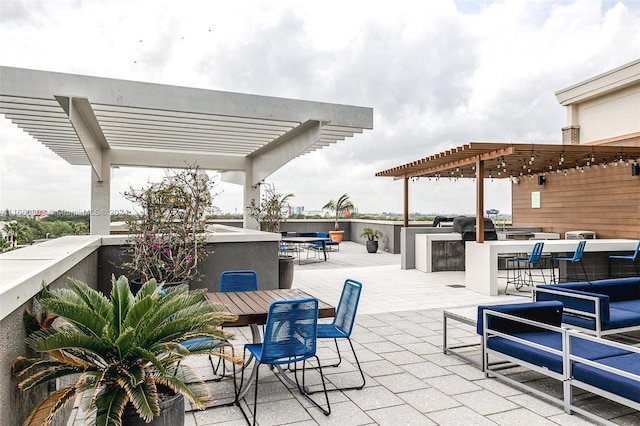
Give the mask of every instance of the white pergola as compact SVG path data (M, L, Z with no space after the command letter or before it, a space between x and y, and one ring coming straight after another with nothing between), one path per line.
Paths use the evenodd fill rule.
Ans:
M0 67L0 113L72 165L91 165L91 211L107 213L91 216L91 235L109 234L110 212L110 168L119 166L181 168L188 164L221 172L224 181L244 185L244 205L249 205L251 199L260 200L259 183L290 160L373 128L373 109L369 108L148 83L7 67ZM244 227L253 226L245 211Z

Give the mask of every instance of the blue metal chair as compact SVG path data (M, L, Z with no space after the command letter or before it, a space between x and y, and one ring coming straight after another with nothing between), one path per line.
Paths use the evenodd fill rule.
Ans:
M286 364L294 364L295 382L300 392L326 415L329 415L331 411L322 368L316 354L318 307L318 300L314 298L277 301L272 303L269 308L264 334L264 338L262 343L245 344L245 356L247 351L255 358L256 363L251 376L255 381L255 388L253 414L253 423L255 426L258 393L259 373L259 367L263 364L274 366ZM327 406L326 410L310 397L308 392L305 388L305 368L306 359L316 357L324 391ZM302 384L298 381L297 368L297 362L303 362L302 373ZM244 380L244 369L241 378L241 384ZM244 411L245 420L249 421Z
M538 266L541 272L543 281L546 283L541 261L544 243L542 242L538 242L534 244L529 258L519 257L508 258L506 261L508 266L510 263L515 264L516 268L513 268L513 279L509 280L509 268L507 268L507 283L505 289L506 294L509 284L513 284L517 291L520 291L523 286L533 286L534 282L532 274L532 269L536 266Z
M356 386L339 388L330 390L338 390L361 389L364 387L366 380L352 343L350 337L354 325L360 296L363 285L359 282L351 279L347 279L344 284L341 296L336 310L336 314L332 323L328 324L318 324L317 335L318 339L334 339L335 344L338 355L338 363L327 366L334 367L338 367L342 361L341 353L338 344L338 339L346 339L349 343L362 379L362 383Z
M233 270L231 271L225 271L221 273L220 280L220 292L254 291L258 290L258 282L257 273L252 270Z
M553 257L552 262L556 261L561 262L568 262L572 264L574 269L574 275L577 276L577 269L575 264L579 262L582 267L586 282L590 282L589 281L582 259L584 250L586 244L586 240L581 240L578 244L574 253L573 257ZM559 276L556 282L555 272L555 268L552 269L553 275L553 282L555 283L559 282Z
M210 351L208 358L214 374L214 376L218 376L217 370L221 361L219 361L217 366L214 365L211 352L217 350L223 355L227 347L231 350L231 358L235 358L234 347L228 340L217 339L205 337L190 339L180 342L180 345L191 352ZM235 404L237 400L238 390L234 379L234 400L216 405L207 407L208 408L213 408L225 406L230 406ZM160 288L159 293L163 298L167 296L167 294L164 288ZM225 375L222 375L210 381L216 382L220 381ZM233 363L233 374L235 378L235 363ZM176 372L180 365L179 361L176 366ZM194 411L194 409L186 411Z
M629 255L612 255L608 256L609 260L614 259L626 260L630 260L634 265L637 276L640 276L640 273L636 261L638 258L640 251L640 240L635 248L635 252Z

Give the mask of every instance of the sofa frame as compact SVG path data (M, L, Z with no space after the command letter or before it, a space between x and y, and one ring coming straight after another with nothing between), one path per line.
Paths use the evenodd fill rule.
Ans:
M541 301L556 300L562 302L564 306L564 313L562 319L562 324L568 327L575 328L600 337L607 335L624 333L640 330L640 278L632 278L612 279L589 282L567 283L555 285L546 285L538 286L532 289L532 295L533 301Z
M561 327L562 303L551 301L519 304L484 306L478 307L478 330L482 335L482 367L486 377L495 377L510 384L561 406L567 414L577 413L603 424L613 425L613 423L581 407L573 399L573 389L579 388L640 411L640 349ZM505 368L505 363L511 366L518 365L559 381L562 385L562 398L558 398L508 376L500 371Z

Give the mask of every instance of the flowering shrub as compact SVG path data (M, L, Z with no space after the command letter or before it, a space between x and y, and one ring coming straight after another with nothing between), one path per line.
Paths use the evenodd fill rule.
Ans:
M289 212L289 206L288 202L290 198L295 197L292 193L284 195L276 192L275 186L271 185L265 185L261 202L258 204L255 199L252 199L250 204L247 208L249 209L249 216L257 220L260 225L260 230L268 232L280 232L280 223L285 221Z
M131 261L123 263L123 267L133 273L137 273L143 283L154 277L159 282L176 282L184 280L196 280L201 277L197 270L198 262L203 260L209 253L205 248L206 236L206 215L212 206L213 197L212 192L213 182L206 173L196 166L181 170L169 170L161 182L149 182L146 187L139 189L131 188L123 194L126 199L137 205L140 209L137 215L128 217L127 222L130 237L128 241L132 257Z

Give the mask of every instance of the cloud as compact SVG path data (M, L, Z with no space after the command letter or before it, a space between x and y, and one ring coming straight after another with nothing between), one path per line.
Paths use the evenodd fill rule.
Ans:
M496 1L440 0L436 2L394 1L228 1L118 1L36 2L28 0L3 2L0 55L7 65L213 89L374 107L374 129L290 162L267 179L281 192L295 192L294 203L316 211L327 201L347 191L362 212L402 211L402 183L373 176L376 172L473 141L560 143L566 113L553 96L556 91L640 57L640 3L632 1L579 1L504 0ZM88 168L70 166L4 120L0 129L3 152L0 164L2 183L1 209L25 206L82 208L89 205ZM422 180L410 184L410 211L467 213L475 195L472 182L430 182ZM126 208L119 194L130 184L141 185L156 172L148 169L120 169L113 172L112 206ZM489 184L485 205L510 212L509 186L497 181ZM221 183L218 203L226 212L244 208L241 188Z

